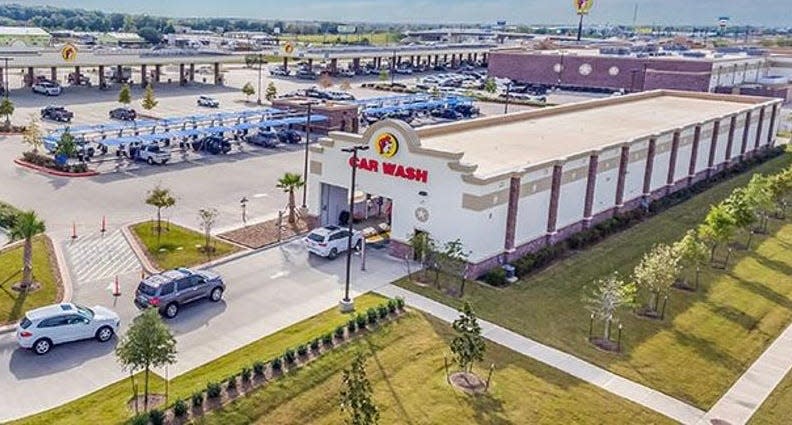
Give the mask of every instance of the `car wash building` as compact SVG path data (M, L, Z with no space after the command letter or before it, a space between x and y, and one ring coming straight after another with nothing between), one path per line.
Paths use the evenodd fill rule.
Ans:
M410 254L408 241L415 232L425 232L440 243L458 238L471 253L469 275L476 275L571 235L614 214L639 207L642 203L668 195L773 145L781 111L780 99L660 90L414 129L402 121L386 120L375 123L362 134L332 132L311 150L309 181L309 212L322 224L337 224L348 212L351 166L357 166L356 205L372 199L386 199L386 213L390 226L390 253L400 257ZM354 145L368 145L356 162L342 149ZM370 204L351 216L364 220L370 212ZM380 200L377 214L382 214Z

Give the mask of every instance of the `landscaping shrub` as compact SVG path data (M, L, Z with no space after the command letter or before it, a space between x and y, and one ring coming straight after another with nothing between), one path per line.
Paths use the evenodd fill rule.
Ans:
M274 371L280 371L282 368L282 361L280 357L273 359L271 363L271 366Z
M501 267L496 267L483 275L482 280L487 283L494 286L504 286L508 283L506 279L506 271Z
M0 201L0 228L10 229L14 227L17 218L21 211L9 204Z
M150 410L148 414L148 418L151 424L152 425L163 425L165 420L165 416L164 412L161 411L155 408L155 409Z
M377 307L377 311L379 318L383 319L386 318L389 313L389 312L388 308L386 304L382 304Z
M395 312L397 308L397 304L396 300L393 299L389 299L387 303L388 312L393 313Z
M370 324L374 324L376 323L378 319L378 315L376 309L372 308L367 309L366 315L367 321Z
M395 300L397 309L401 310L404 308L405 304L405 302L403 298L401 297L396 297Z
M249 382L251 378L252 372L251 374L251 369L247 367L243 367L241 371L240 376L243 382Z
M257 361L253 363L253 371L256 376L263 376L265 371L265 363L264 363L260 361Z
M203 403L204 399L203 392L199 391L193 393L191 397L192 405L195 407L200 407Z
M325 346L329 346L332 345L333 334L329 333L326 334L322 336L322 342ZM343 328L341 328L342 334L343 332Z
M310 344L310 349L315 352L319 350L320 346L320 338L316 338L312 340Z
M366 326L367 318L364 314L360 314L355 317L355 321L358 329L363 330Z
M208 382L206 388L207 398L211 399L218 398L221 394L222 389L220 384L218 383L212 382Z
M356 331L357 327L356 320L354 319L350 319L347 324L347 331L348 329L349 333L353 333Z
M187 411L187 405L185 401L181 399L177 399L173 406L173 411L175 416L178 417L182 417L186 415Z
M300 356L304 356L307 355L308 349L306 345L304 344L300 344L297 348L296 350L298 355Z
M336 338L341 339L345 338L344 337L344 326L338 326L335 330L334 334Z
M35 165L59 171L73 173L80 173L88 171L87 163L81 162L65 165L60 165L55 162L54 158L39 153L25 152L22 158L25 162Z
M130 421L132 425L148 425L149 421L149 415L145 413L141 413L133 417L134 418Z
M296 358L295 352L293 349L289 348L284 352L283 357L286 362L286 363L291 364L295 362Z
M226 386L227 390L235 390L237 386L237 384L236 375L231 375L233 376L228 377Z

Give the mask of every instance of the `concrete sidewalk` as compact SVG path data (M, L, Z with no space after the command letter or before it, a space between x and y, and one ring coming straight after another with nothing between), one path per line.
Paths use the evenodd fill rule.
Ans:
M724 396L719 399L706 415L699 423L704 424L716 423L715 420L725 421L731 425L741 425L747 423L766 399L792 368L792 324L776 339L735 383Z
M655 411L683 424L697 424L704 417L705 412L676 399L654 390L621 377L566 353L544 345L484 320L479 320L484 337L498 344L558 369L589 383ZM458 317L459 313L452 308L394 285L387 285L376 289L377 292L388 297L403 297L408 306L423 311L450 323Z

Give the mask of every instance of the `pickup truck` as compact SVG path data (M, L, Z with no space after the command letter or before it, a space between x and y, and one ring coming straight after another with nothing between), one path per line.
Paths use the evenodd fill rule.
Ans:
M132 148L134 151L133 159L141 161L145 161L150 165L158 164L159 165L165 165L171 158L171 153L169 149L162 148L157 144L147 144L136 148Z
M69 111L62 106L51 105L41 109L41 117L44 118L62 122L71 122L74 115L73 112Z

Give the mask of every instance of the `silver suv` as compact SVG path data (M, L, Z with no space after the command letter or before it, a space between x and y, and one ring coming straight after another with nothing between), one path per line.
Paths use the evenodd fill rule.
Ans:
M196 271L185 268L180 268L149 276L139 283L135 296L135 305L142 310L151 307L157 308L161 314L168 318L176 317L181 306L201 299L208 298L214 302L220 301L226 286L221 277L214 273L202 270Z

